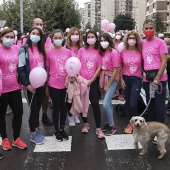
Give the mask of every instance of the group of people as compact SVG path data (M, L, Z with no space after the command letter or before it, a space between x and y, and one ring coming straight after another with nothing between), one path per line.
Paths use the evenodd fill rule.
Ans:
M165 103L167 75L166 70L168 51L164 40L154 36L156 31L153 20L146 20L143 25L143 29L146 39L142 40L139 34L135 31L128 31L123 39L124 43L124 49L118 52L117 48L123 36L118 31L114 39L107 33L103 33L98 36L94 30L88 30L83 38L78 28L72 27L68 33L65 45L63 47L64 33L59 29L53 31L50 37L45 36L43 32L43 21L37 17L33 22L33 25L26 39L23 39L22 46L14 45L15 36L13 30L9 28L3 29L0 35L0 68L2 71L2 85L0 101L0 132L2 139L2 146L4 150L11 150L11 145L7 137L5 115L9 103L13 113L13 120L12 124L13 132L13 138L12 145L22 149L28 148L25 142L20 138L20 134L22 122L23 109L21 93L21 87L23 88L24 94L31 108L29 120L30 134L30 141L36 144L43 144L46 138L41 134L39 121L40 109L42 105L43 115L47 124L53 124L47 115L47 108L48 100L51 99L53 106L52 118L54 127L54 134L57 141L69 140L68 133L64 130L66 119L68 116L70 126L75 126L75 124L80 123L79 114L83 122L82 133L88 133L90 127L88 121L88 108L90 99L96 126L96 134L100 139L106 136L113 135L116 131L116 127L113 114L112 99L118 87L122 88L127 107L129 118L139 115L137 107L137 103L139 98L141 87L145 89L147 102L150 100L150 90L151 88L157 91L151 101L148 108L149 112L149 120L152 121L164 122L165 116ZM47 80L45 84L38 88L33 88L29 80L29 72L36 67L43 67L47 72ZM77 57L81 63L81 70L75 77L68 76L65 67L66 61L73 56ZM104 90L104 97L103 106L107 119L107 123L101 128L101 112L99 104L99 88ZM132 133L132 127L129 123L124 133Z

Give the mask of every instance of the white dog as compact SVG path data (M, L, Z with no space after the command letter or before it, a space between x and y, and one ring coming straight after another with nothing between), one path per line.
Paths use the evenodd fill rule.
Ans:
M140 142L142 146L142 150L139 154L140 156L144 156L147 152L147 148L148 144L147 144L149 140L152 135L157 136L157 144L158 150L160 153L160 157L159 155L158 159L162 159L164 156L166 152L165 145L167 141L170 136L170 130L165 124L158 122L145 122L145 120L144 118L139 116L134 116L136 117L131 117L133 118L129 121L132 123L133 129L133 133L135 140L134 144L136 149L138 148L138 142Z

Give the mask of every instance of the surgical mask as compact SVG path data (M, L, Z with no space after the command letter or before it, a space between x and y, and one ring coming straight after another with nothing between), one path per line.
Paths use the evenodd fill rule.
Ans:
M153 37L154 36L154 32L152 31L148 30L144 32L147 39L148 38L149 39Z
M70 37L72 42L77 42L79 39L79 35L71 35L71 37Z
M107 41L102 41L104 42L100 42L100 46L101 45L103 49L105 49L109 46L109 42Z
M30 38L31 41L35 44L37 44L40 40L40 36L35 35L31 35Z
M129 46L134 46L136 44L136 40L134 39L129 39L128 42Z
M119 39L120 41L121 37L120 35L116 35L115 37L118 41Z
M55 45L57 46L61 46L63 41L64 40L58 39L54 39L56 40L53 40Z
M14 43L14 39L6 38L4 38L3 41L3 45L6 47L11 47Z
M89 38L88 37L87 42L89 45L94 45L96 41L96 39L94 38Z

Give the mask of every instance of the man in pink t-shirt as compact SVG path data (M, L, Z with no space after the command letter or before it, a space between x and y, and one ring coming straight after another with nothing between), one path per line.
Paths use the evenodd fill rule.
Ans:
M165 42L161 39L154 36L156 29L156 28L153 21L149 19L145 21L143 25L143 30L146 37L146 38L147 39L142 41L142 53L143 57L144 65L143 65L145 72L152 70L157 70L155 78L151 81L146 80L146 78L144 75L144 82L143 84L144 90L145 88L147 103L149 100L151 96L152 98L148 108L149 114L149 120L152 121L164 122L165 118L165 108L166 88L167 76L166 72L167 56L167 48ZM151 95L150 97L150 92L153 88L158 90L158 94L156 90L154 97ZM150 86L150 83L152 83L152 86ZM162 86L161 88L160 84L161 82Z

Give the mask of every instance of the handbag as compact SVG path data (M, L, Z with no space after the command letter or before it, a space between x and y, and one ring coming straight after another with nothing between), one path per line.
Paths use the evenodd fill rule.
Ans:
M159 70L160 69L155 69L157 70L151 70L145 71L146 75L146 80L151 81L153 81L155 77L156 77Z

